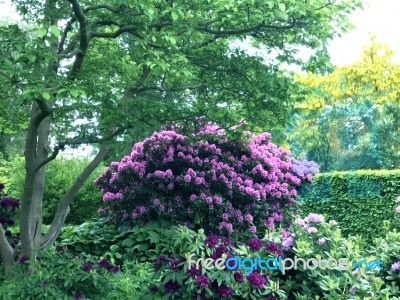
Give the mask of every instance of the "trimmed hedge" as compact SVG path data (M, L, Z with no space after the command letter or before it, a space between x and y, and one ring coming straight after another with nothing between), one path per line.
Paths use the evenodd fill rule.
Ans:
M361 235L367 241L371 241L381 235L384 220L394 221L396 201L394 201L400 194L400 170L387 170L371 171L361 170L359 171L354 171L327 173L322 173L315 176L313 183L307 184L302 187L299 194L299 199L302 217L312 213L324 214L329 219L333 219L339 222L341 228L344 235Z

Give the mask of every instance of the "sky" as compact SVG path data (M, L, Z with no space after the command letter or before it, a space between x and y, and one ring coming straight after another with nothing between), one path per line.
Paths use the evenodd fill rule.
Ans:
M387 44L397 52L393 60L400 64L400 40L399 36L400 22L400 0L369 0L365 6L363 11L355 11L350 17L351 22L357 27L354 30L332 41L328 47L331 57L333 65L348 65L354 62L360 57L364 45L368 44L369 40L368 33L375 34L377 43L383 43Z

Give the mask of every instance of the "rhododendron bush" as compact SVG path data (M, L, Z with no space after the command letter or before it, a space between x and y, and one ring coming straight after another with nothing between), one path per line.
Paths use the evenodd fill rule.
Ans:
M263 234L266 229L274 230L278 225L286 226L289 220L288 215L296 212L295 199L298 187L304 179L294 173L289 151L277 146L271 142L271 135L267 133L246 136L240 141L229 140L226 134L215 125L207 124L191 136L184 135L174 130L164 130L134 145L132 153L118 162L113 162L95 181L96 186L100 188L103 194L104 206L98 210L100 214L109 214L116 223L137 224L162 217L179 224L184 224L197 228L204 228L207 233L226 234L236 233Z

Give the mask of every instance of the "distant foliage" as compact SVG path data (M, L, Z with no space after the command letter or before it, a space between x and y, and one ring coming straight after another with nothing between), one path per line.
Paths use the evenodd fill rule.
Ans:
M59 158L46 165L46 176L49 180L45 187L43 202L43 218L45 225L51 222L60 199L68 190L72 186L76 179L89 162L89 159L75 158L71 159ZM101 193L93 186L92 181L100 174L101 166L94 172L76 195L71 205L71 211L66 220L67 224L80 224L93 217L97 216L97 210L98 204L101 198ZM24 159L21 157L15 157L8 166L7 172L9 175L9 182L8 189L13 197L22 198L25 172L24 166Z
M294 174L289 151L277 146L270 141L271 136L268 132L258 136L252 135L248 140L236 141L228 139L224 131L212 124L208 124L201 128L190 138L173 130L156 133L142 142L135 144L131 155L123 158L121 162L113 162L95 182L103 194L104 208L99 209L99 213L111 215L117 223L133 224L142 223L163 217L175 223L203 227L207 233L212 232L221 234L242 233L252 234L264 233L265 229L272 230L289 219L288 215L295 211L296 188L301 184L302 179Z

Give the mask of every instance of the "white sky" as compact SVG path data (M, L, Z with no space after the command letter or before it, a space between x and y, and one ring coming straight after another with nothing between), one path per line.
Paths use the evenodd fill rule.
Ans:
M397 52L394 59L397 63L400 63L400 0L368 0L363 11L357 11L352 14L350 18L356 29L343 36L334 40L330 44L329 51L334 65L347 65L356 61L360 56L363 49L362 46L369 43L368 33L375 34L377 42L387 44Z

